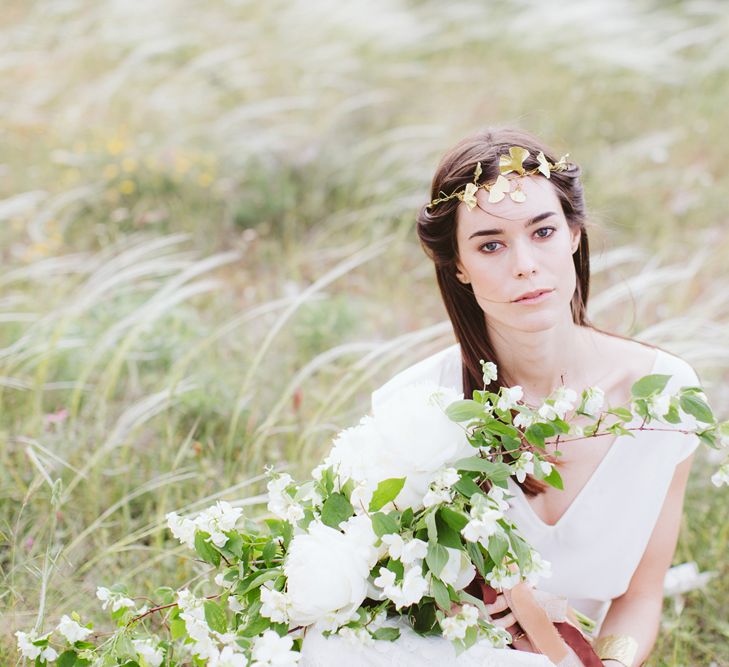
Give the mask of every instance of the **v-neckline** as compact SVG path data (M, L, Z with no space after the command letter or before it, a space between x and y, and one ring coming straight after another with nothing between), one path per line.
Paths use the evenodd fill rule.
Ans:
M617 449L617 446L622 439L629 436L626 434L620 434L615 437L607 451L602 458L587 480L555 523L551 524L544 521L537 513L529 501L528 497L521 488L511 477L508 480L509 491L519 494L527 508L527 510L540 526L549 530L554 530L561 526L568 517L578 503L584 496L604 468L606 463L611 458L611 454ZM656 373L656 372L662 352L659 348L655 348L656 352L652 368L647 375Z

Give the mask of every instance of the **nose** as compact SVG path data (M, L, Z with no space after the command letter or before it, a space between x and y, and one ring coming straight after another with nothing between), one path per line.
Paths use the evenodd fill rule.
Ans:
M532 249L528 243L520 243L516 242L514 246L514 273L515 277L522 277L531 275L537 273L537 263Z

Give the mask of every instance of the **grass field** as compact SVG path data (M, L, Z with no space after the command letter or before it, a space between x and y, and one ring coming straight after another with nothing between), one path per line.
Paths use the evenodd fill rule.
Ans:
M417 244L413 222L440 154L461 136L488 124L515 124L531 130L582 165L589 208L593 272L590 318L599 326L665 347L694 365L719 418L729 417L728 161L729 19L723 2L563 2L558 9L533 0L509 2L258 2L212 0L204 5L173 0L138 3L115 0L4 0L0 13L0 355L0 665L16 663L13 630L50 626L72 609L104 626L94 588L123 581L136 596L163 584L180 586L206 573L164 529L165 512L201 509L219 497L260 510L264 464L286 465L299 476L308 473L339 430L356 422L369 408L369 393L397 370L453 342L430 263ZM704 451L693 469L676 563L692 560L717 574L709 587L665 604L664 627L650 665L729 665L729 502L707 482L713 465Z

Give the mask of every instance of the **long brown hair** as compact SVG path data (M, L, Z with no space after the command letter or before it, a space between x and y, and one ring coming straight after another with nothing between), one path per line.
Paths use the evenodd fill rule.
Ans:
M461 283L456 276L458 255L456 210L460 201L456 198L430 207L424 205L417 215L417 231L422 247L434 263L438 285L457 340L461 347L463 389L465 398L472 398L474 390L484 388L480 360L491 361L501 366L488 334L485 316L474 295L472 285ZM512 128L487 128L463 139L445 154L437 167L431 186L431 200L464 188L472 179L477 163L481 161L482 171L481 182L493 180L499 175L499 155L507 154L510 146L526 147L530 154L523 164L526 169L537 168L536 155L541 151L552 164L559 160L554 151L528 132ZM567 223L571 229L579 228L581 232L579 245L573 256L576 275L576 288L570 304L573 320L576 324L595 328L586 318L590 279L588 235L585 226L586 217L584 197L579 166L569 161L569 169L559 172L551 172L550 180L559 198ZM546 484L528 476L520 486L527 494L534 495L546 490ZM499 372L499 378L486 387L487 391L498 392L504 381L503 374Z

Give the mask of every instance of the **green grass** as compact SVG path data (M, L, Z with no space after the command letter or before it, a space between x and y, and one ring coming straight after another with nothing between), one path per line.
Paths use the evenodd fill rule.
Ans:
M200 9L169 0L152 3L31 3L9 0L0 12L0 36L6 46L1 71L0 214L0 598L3 612L0 664L15 662L13 630L33 627L42 604L44 628L72 609L104 626L93 590L120 581L142 596L161 584L181 585L205 571L163 529L165 512L201 508L217 497L247 504L249 514L259 511L263 464L289 465L295 474L307 475L339 429L353 424L369 407L369 392L400 368L453 342L430 264L417 243L412 223L440 154L461 136L487 124L513 123L531 129L581 164L591 215L590 238L594 265L591 317L600 326L666 347L693 363L719 416L729 415L728 370L729 298L726 293L726 193L729 183L724 119L729 93L726 46L729 29L720 2L655 4L565 3L559 11L536 2L439 4L434 2L308 4L213 2ZM692 560L718 574L708 589L687 594L680 616L667 600L663 628L650 665L729 665L726 495L708 486L709 464L699 461L692 475L676 563Z

